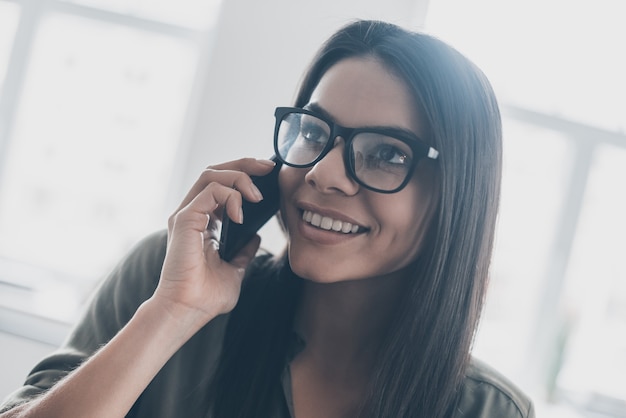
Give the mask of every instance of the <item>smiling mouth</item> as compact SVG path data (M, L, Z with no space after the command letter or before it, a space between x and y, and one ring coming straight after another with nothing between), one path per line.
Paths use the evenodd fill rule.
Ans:
M318 228L329 231L333 231L345 234L352 234L362 232L365 230L358 225L324 216L305 209L302 214L302 220L307 223Z

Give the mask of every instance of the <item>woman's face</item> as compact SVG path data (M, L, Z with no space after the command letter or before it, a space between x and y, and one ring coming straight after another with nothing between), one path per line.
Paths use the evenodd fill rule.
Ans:
M283 166L278 177L282 196L281 212L289 237L289 259L293 271L301 277L318 282L334 282L376 277L398 271L413 261L417 256L436 205L435 175L432 163L422 160L409 184L398 193L384 194L365 189L347 175L342 156L344 145L343 139L338 138L333 149L315 166L303 169ZM426 128L419 118L417 107L404 82L390 72L377 60L370 58L351 58L338 62L326 72L313 92L309 104L330 116L334 122L347 127L381 126L408 129L421 138L425 138ZM315 226L308 220L312 214L314 218L322 218L322 226L332 223L346 230L352 225L351 231L359 227L357 232L336 232Z

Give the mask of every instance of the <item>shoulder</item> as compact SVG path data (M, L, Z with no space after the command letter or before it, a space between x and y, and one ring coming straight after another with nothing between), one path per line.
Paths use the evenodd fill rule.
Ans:
M165 256L167 245L167 230L160 230L147 236L134 245L126 256L117 267L119 269L124 267L128 268L132 267L136 268L149 270L156 269L160 270L162 264Z
M123 312L124 322L130 318L141 303L152 295L157 285L165 256L167 241L167 231L163 230L151 234L136 243L104 279L100 282L98 287L92 296L91 304L100 304L104 312Z
M452 417L457 418L478 418L495 416L505 418L531 418L535 417L533 406L529 397L523 393L520 389L504 376L480 360L472 359L466 373L456 410Z
M157 283L165 256L167 245L167 230L162 230L153 233L147 236L133 246L123 259L118 263L110 274L103 283L104 287L124 288L122 294L128 294L129 289L141 290L142 298L151 295Z

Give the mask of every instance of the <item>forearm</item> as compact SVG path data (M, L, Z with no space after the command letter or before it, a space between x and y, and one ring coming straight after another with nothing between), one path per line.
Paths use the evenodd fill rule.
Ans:
M199 325L192 320L180 320L151 299L142 305L130 321L115 337L88 360L50 390L34 401L1 415L2 418L11 417L124 417L137 399L158 372L177 350L199 329Z

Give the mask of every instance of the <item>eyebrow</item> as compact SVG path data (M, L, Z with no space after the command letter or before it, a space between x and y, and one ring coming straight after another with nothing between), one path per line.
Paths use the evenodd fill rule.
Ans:
M393 132L401 134L418 140L424 142L424 140L411 130L403 127L386 125L366 125L368 126L357 127L360 129L378 129L389 130ZM318 104L314 102L313 103L309 102L302 108L319 114L325 118L335 123L336 123L335 119L329 112L324 109Z

